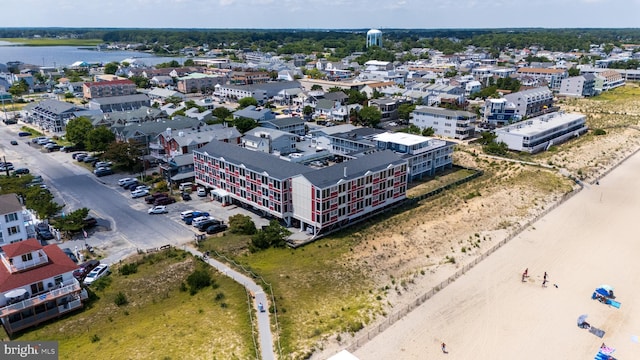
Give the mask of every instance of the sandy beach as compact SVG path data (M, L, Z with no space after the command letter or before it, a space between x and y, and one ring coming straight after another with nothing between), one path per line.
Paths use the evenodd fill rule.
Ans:
M637 259L640 249L636 227L640 220L640 187L636 178L640 171L640 153L630 158L596 185L590 185L571 199L551 212L460 278L356 351L355 355L362 359L538 359L542 358L573 359L593 359L602 343L617 349L613 356L619 359L640 359L640 344L633 338L640 335L640 270L640 263ZM617 299L622 305L619 310L590 299L594 290L600 283L614 286ZM582 314L588 314L587 322L605 331L604 337L600 338L577 326L576 319ZM545 271L549 274L549 285L542 288L542 278ZM530 276L526 282L521 282L521 275L526 267ZM448 354L442 354L440 343L446 342Z

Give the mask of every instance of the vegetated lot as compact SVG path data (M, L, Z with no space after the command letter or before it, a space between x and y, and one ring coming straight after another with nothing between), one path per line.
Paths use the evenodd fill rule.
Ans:
M0 41L4 41L18 44L22 44L28 46L95 46L103 42L102 40L98 39L70 39L36 38L2 38Z
M20 335L15 339L22 341L48 339L59 340L61 359L88 359L97 357L101 359L200 359L207 358L230 359L247 359L256 357L251 332L251 322L248 311L247 295L244 288L230 279L215 272L212 268L183 251L172 249L156 253L136 256L112 267L112 274L93 283L90 288L91 300L84 309ZM203 270L211 275L212 284L201 289L191 296L188 278L197 269ZM135 268L136 272L123 276L119 270L127 263L134 263L139 265L128 265L124 268L130 272Z

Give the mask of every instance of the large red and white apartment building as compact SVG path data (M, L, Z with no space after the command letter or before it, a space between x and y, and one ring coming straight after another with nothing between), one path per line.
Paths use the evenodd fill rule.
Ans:
M236 145L215 141L194 151L195 182L212 190L212 195L226 205L233 202L261 211L265 215L282 219L289 226L295 226L314 235L325 230L342 226L383 209L406 198L407 178L407 162L390 150L373 150L336 165L318 169L291 162L266 153L248 150Z
M126 79L124 80L103 81L95 82L87 82L83 84L83 95L85 99L91 99L108 97L123 96L136 94L136 86L133 81Z

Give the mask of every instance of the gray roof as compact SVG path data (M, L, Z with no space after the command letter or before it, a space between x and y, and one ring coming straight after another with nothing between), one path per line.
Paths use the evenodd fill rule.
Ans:
M316 105L316 109L332 109L334 106L336 102L337 101L325 99L321 99L317 101Z
M145 94L133 94L135 95L116 96L91 99L91 101L101 105L107 105L125 103L129 102L146 101L150 101L149 97Z
M341 101L345 100L349 98L344 92L340 91L335 91L337 92L326 92L324 95L324 99L328 100L337 101Z
M584 73L586 74L582 74L582 77L586 80L593 80L597 77L592 73Z
M49 112L58 115L69 112L71 112L82 109L73 104L56 100L45 100L39 103L34 107L34 111L40 111Z
M456 119L466 118L468 119L477 117L477 115L473 113L465 111L459 111L446 109L437 107L427 106L418 106L414 111L417 113L423 113L444 116L448 116L452 117Z
M378 171L385 168L391 164L396 165L405 162L400 157L390 150L375 151L362 157L347 161L307 173L302 175L314 185L320 188L326 188L338 184L340 180L348 181L355 178L361 177L369 171Z
M239 138L243 135L234 127L228 127L221 124L215 124L202 126L196 129L180 132L177 134L173 134L172 138L181 146L186 146L194 144L202 144L217 140L226 140L235 138Z
M181 155L177 155L172 158L171 162L175 164L177 166L183 166L187 165L194 164L194 158L193 154L183 154Z
M147 122L139 124L134 123L118 128L119 133L126 138L133 137L135 133L139 133L154 137L155 136L169 128L173 130L177 130L189 128L195 128L203 123L199 119L185 117L180 119L157 121L159 122Z
M8 194L0 195L0 214L7 214L14 213L22 211L22 206L19 201L17 195L14 193L10 193Z
M257 121L258 120L265 117L265 114L272 114L271 110L267 108L264 108L260 110L256 110L256 106L249 106L247 107L233 112L233 115L241 117L249 118Z
M247 168L259 173L265 172L271 177L281 180L289 178L293 176L309 172L314 170L303 165L287 161L266 153L257 151L252 151L239 146L218 141L213 141L193 153L203 153L218 158L223 158L227 161L237 165L243 165Z
M280 118L262 121L260 122L263 123L270 123L277 127L283 127L300 124L304 124L304 120L302 118L296 117L288 117L286 118Z

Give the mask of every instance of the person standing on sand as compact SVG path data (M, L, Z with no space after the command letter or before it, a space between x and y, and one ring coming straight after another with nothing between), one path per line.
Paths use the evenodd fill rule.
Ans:
M448 353L446 349L446 344L443 342L442 341L441 348L442 352L446 354Z

